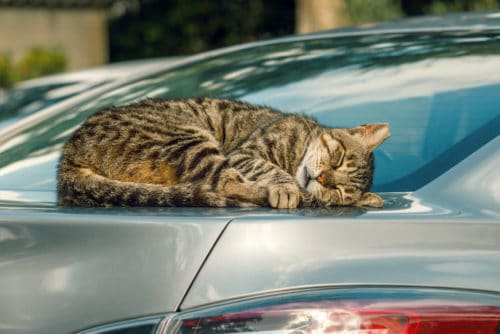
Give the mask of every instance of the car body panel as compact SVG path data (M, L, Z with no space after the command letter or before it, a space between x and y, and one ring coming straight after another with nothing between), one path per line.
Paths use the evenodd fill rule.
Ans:
M425 186L418 191L418 194L424 198L429 202L437 204L446 205L453 203L454 207L468 217L478 217L487 216L500 221L500 136L498 136L454 168L441 176L433 182ZM498 131L500 135L500 127Z
M228 221L226 217L204 217L200 223L200 213L185 217L165 217L165 212L151 217L137 212L84 210L79 212L40 207L22 210L1 209L0 217L0 333L68 333L115 319L120 319L175 310L205 257Z
M500 250L498 246L500 231L499 222L461 222L436 218L417 220L376 218L359 220L344 218L298 217L294 216L278 218L270 214L266 216L238 218L233 221L210 256L182 305L182 309L268 291L312 286L373 285L419 286L491 290L499 292L500 262Z
M182 304L181 309L264 291L293 288L309 285L411 285L488 290L500 292L500 215L497 208L500 198L499 172L500 168L500 138L498 137L463 162L421 190L413 193L385 195L386 205L383 210L365 210L353 208L349 211L343 211L335 218L336 211L302 210L284 217L276 217L271 212L267 215L238 217L232 221L210 255ZM463 196L471 192L470 186L481 195L473 199Z

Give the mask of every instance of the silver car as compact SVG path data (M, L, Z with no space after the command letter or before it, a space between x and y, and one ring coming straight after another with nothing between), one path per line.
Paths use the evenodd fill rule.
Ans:
M116 334L133 333L182 334L231 333L438 334L500 334L500 13L484 13L471 16L433 19L432 24L415 29L403 22L379 27L352 29L253 43L201 54L81 94L47 111L28 116L21 124L3 132L0 141L0 333L57 333ZM56 171L63 144L88 116L104 107L129 103L146 97L167 98L191 96L222 96L275 107L288 112L309 114L325 125L342 127L374 122L389 122L392 135L376 152L376 170L373 190L382 194L386 204L380 209L350 208L280 210L274 209L156 208L65 208L56 206Z

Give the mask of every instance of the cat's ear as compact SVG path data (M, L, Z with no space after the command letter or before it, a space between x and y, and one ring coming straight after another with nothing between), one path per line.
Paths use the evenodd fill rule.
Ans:
M356 137L359 137L362 141L368 148L371 151L375 150L384 140L390 137L390 132L388 123L373 123L363 125L350 129L349 128L349 132Z
M378 208L383 206L384 202L382 198L378 195L374 193L370 192L365 192L361 197L357 204L359 206L365 206Z

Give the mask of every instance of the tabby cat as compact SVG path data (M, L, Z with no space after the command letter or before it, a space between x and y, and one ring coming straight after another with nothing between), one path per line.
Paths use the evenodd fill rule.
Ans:
M384 201L376 194L369 192L373 176L373 150L389 136L388 124L370 124L348 129L325 128L306 115L286 114L273 109L227 99L212 98L170 100L148 99L130 105L105 109L89 117L65 145L58 172L58 203L64 206L198 206L231 207L267 206L278 208L349 205L380 207Z

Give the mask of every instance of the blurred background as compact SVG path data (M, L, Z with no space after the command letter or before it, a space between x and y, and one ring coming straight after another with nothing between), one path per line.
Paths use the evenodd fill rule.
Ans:
M0 89L10 87L19 81L60 72L76 70L121 61L185 55L229 45L291 34L302 34L345 26L363 24L411 16L485 10L500 8L500 0L279 0L273 1L255 0L34 0L0 0Z

